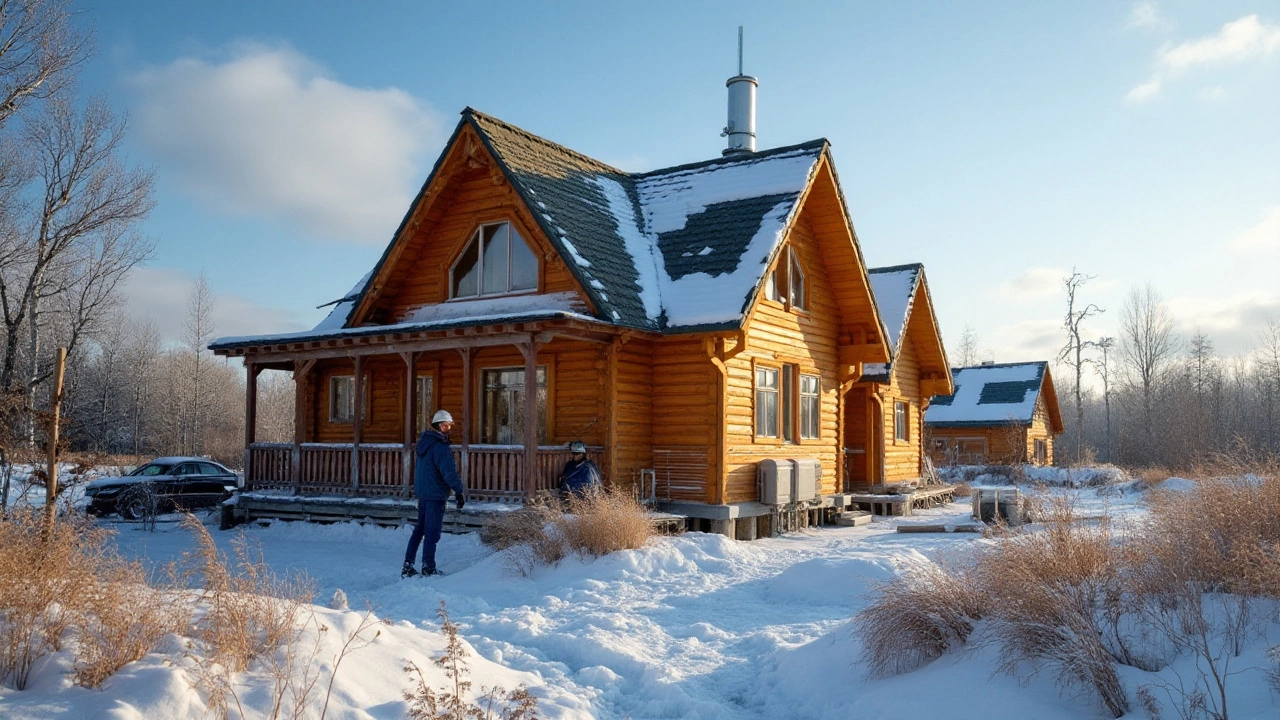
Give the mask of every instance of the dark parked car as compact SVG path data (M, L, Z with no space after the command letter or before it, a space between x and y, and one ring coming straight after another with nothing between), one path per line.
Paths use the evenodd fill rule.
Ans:
M85 485L85 495L91 500L85 510L94 515L119 514L122 518L133 520L160 513L214 506L229 498L239 485L239 478L235 473L218 463L203 458L185 457L162 457L139 467L124 477L101 478Z

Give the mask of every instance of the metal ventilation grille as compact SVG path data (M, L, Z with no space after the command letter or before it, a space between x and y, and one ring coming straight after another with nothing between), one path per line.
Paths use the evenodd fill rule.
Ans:
M704 500L706 496L706 484L708 471L707 448L698 446L674 447L653 448L653 465L658 496L667 499Z

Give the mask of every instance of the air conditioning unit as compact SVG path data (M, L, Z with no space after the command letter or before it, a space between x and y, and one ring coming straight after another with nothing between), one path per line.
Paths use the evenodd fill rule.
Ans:
M819 481L821 473L821 466L819 460L811 458L802 458L793 460L796 469L793 474L792 495L792 502L805 502L816 499L818 495Z
M793 502L793 487L795 466L790 460L780 459L766 459L760 461L757 466L757 479L759 490L760 502L764 504L783 505Z

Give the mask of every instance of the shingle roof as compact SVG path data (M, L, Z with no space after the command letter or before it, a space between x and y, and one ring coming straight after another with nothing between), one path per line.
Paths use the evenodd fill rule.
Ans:
M1028 424L1032 422L1048 366L1045 361L986 365L952 369L956 393L948 396L935 396L925 414L925 424L934 427L960 427L1009 423Z
M596 308L598 319L607 323L672 333L738 328L814 174L828 143L821 139L797 145L634 174L627 173L467 107L453 138L469 124L497 162ZM370 284L365 280L358 287L358 297L347 297L313 332L331 333L363 296ZM370 275L378 277L391 252L389 248Z
M891 363L870 363L865 366L861 382L888 382L893 359L897 357L915 299L924 265L917 263L868 269L868 275L876 304L888 335Z

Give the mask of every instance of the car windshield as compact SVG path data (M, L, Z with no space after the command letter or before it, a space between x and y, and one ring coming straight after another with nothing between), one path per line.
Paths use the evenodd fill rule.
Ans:
M152 463L138 468L129 474L132 476L152 476L165 474L170 466Z

